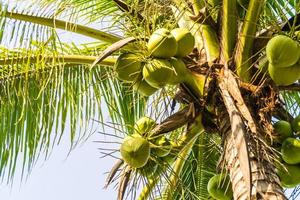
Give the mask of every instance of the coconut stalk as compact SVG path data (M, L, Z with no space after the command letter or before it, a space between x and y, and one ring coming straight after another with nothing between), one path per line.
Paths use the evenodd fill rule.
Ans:
M204 90L206 79L205 75L193 73L188 73L190 74L186 76L188 77L183 81L183 85L184 85L186 89L191 90L191 94L193 94L195 95L197 99L204 94Z
M233 51L235 47L237 31L238 22L237 19L237 1L235 0L223 0L222 11L221 10L222 14L221 21L222 19L221 25L222 23L221 32L221 62L225 63L226 62L232 57Z
M147 200L153 190L154 186L155 187L159 180L158 178L152 178L147 180L147 185L143 187L145 188L142 189L142 191L137 199L138 200Z
M206 25L202 24L201 27L200 31L202 35L203 41L203 45L205 49L206 54L206 58L209 65L213 65L212 64L215 60L219 58L220 54L220 47L219 42L216 31L214 29L211 25Z
M253 47L255 36L257 29L257 25L262 8L265 4L265 0L250 0L248 8L246 14L245 19L238 37L237 49L235 55L236 70L238 75L242 81L249 82L251 79L251 68L250 70L252 63Z
M194 12L196 16L199 14L201 9L205 6L205 2L201 0L191 0L191 4L193 5Z

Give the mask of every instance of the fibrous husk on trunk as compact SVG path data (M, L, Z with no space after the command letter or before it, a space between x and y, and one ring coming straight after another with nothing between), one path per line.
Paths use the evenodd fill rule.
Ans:
M274 153L268 146L265 141L265 137L261 133L256 121L252 117L250 111L244 101L236 80L232 75L230 69L225 69L223 74L219 79L219 86L224 106L219 106L217 110L219 130L220 130L223 140L223 150L224 150L222 163L229 172L235 200L256 199L274 199L279 200L286 199L283 192L278 176L275 171L274 163L275 157Z

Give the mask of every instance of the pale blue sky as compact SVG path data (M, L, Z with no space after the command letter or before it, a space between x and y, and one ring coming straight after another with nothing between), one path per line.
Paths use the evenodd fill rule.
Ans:
M116 193L111 187L107 190L102 189L104 184L105 176L103 173L109 170L113 164L113 159L106 158L104 159L100 159L100 154L97 148L101 146L97 143L94 143L95 140L99 140L99 135L97 133L82 145L78 147L66 158L68 151L67 138L64 138L65 141L60 145L56 147L49 160L39 163L33 170L29 178L20 185L20 181L16 180L12 188L7 186L1 185L0 190L0 194L1 200L83 200L97 200L101 199L110 200L116 199Z

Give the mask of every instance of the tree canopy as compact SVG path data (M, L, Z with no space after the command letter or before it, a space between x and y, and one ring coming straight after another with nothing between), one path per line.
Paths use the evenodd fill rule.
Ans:
M245 178L245 193L253 191L251 160L254 156L262 166L267 159L274 173L274 162L281 160L277 153L273 125L278 120L291 121L300 114L300 86L297 79L288 84L281 84L281 80L276 80L268 66L271 62L265 47L269 41L277 35L284 35L299 45L300 2L289 0L251 0L247 1L173 0L27 0L19 1L1 0L0 35L0 175L2 180L13 181L16 169L22 167L22 173L29 173L37 160L42 156L48 156L55 145L59 143L64 134L69 135L71 148L91 135L88 128L95 123L116 129L114 135L124 138L136 131L136 123L142 116L149 116L155 120L157 126L149 131L148 141L154 141L153 137L168 134L167 138L173 146L168 161L155 156L149 160L150 169L158 164L158 175L147 177L137 167L132 168L122 159L118 160L107 179L107 186L114 181L117 173L119 184L119 199L123 199L125 193L141 199L161 197L169 199L206 199L211 198L207 189L207 185L212 176L220 172L229 173L231 182L235 183L234 171L229 169L230 161L236 159L240 161L237 171ZM144 95L138 92L133 83L120 80L115 67L117 60L125 53L134 53L143 64L152 62L153 56L147 47L147 42L155 31L163 28L171 30L179 27L188 29L195 39L194 49L182 59L192 78L185 82L160 86L152 95ZM70 43L62 42L60 29L94 39L93 43L83 43L76 41ZM225 154L227 148L235 149L238 158L232 158L230 154ZM299 186L295 186L290 198L296 199L299 194ZM142 184L147 186L138 195L136 188ZM239 142L232 145L226 137L228 131L232 141ZM110 117L109 123L104 118L106 109ZM70 132L66 131L66 126L70 126ZM260 163L260 155L265 156ZM234 134L239 132L245 136ZM262 149L262 153L254 148ZM114 152L108 152L112 157ZM290 54L298 53L286 51ZM298 138L297 132L294 138ZM278 176L274 182L278 182Z

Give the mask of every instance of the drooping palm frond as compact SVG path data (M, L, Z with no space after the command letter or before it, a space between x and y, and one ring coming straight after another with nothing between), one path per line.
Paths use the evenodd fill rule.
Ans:
M71 149L80 141L89 136L93 119L98 119L103 122L103 106L107 106L113 123L121 125L133 124L137 117L142 115L145 105L145 99L133 92L131 87L121 83L114 76L113 66L115 61L114 57L108 58L91 70L89 66L95 61L96 57L104 46L100 44L86 45L80 47L62 43L56 44L35 43L33 50L23 49L16 49L10 50L2 47L0 61L0 81L1 85L0 92L1 125L0 144L0 175L2 179L6 177L11 180L17 167L23 166L23 172L30 170L39 156L48 156L54 144L59 143L63 134L69 134ZM21 163L17 158L21 156L25 160ZM126 133L131 128L125 129Z
M60 40L60 35L56 33L56 29L66 30L90 37L105 42L111 43L121 39L116 34L120 34L120 29L115 28L115 34L108 30L109 25L99 21L93 25L98 27L93 29L92 27L83 25L84 20L78 16L80 12L70 13L67 8L71 8L65 4L56 2L44 5L38 2L26 1L22 3L18 2L2 2L0 5L1 6L0 19L1 32L0 39L5 46L14 47L27 47L32 40L43 42L53 39ZM109 16L102 14L101 18ZM59 7L63 4L63 8Z

